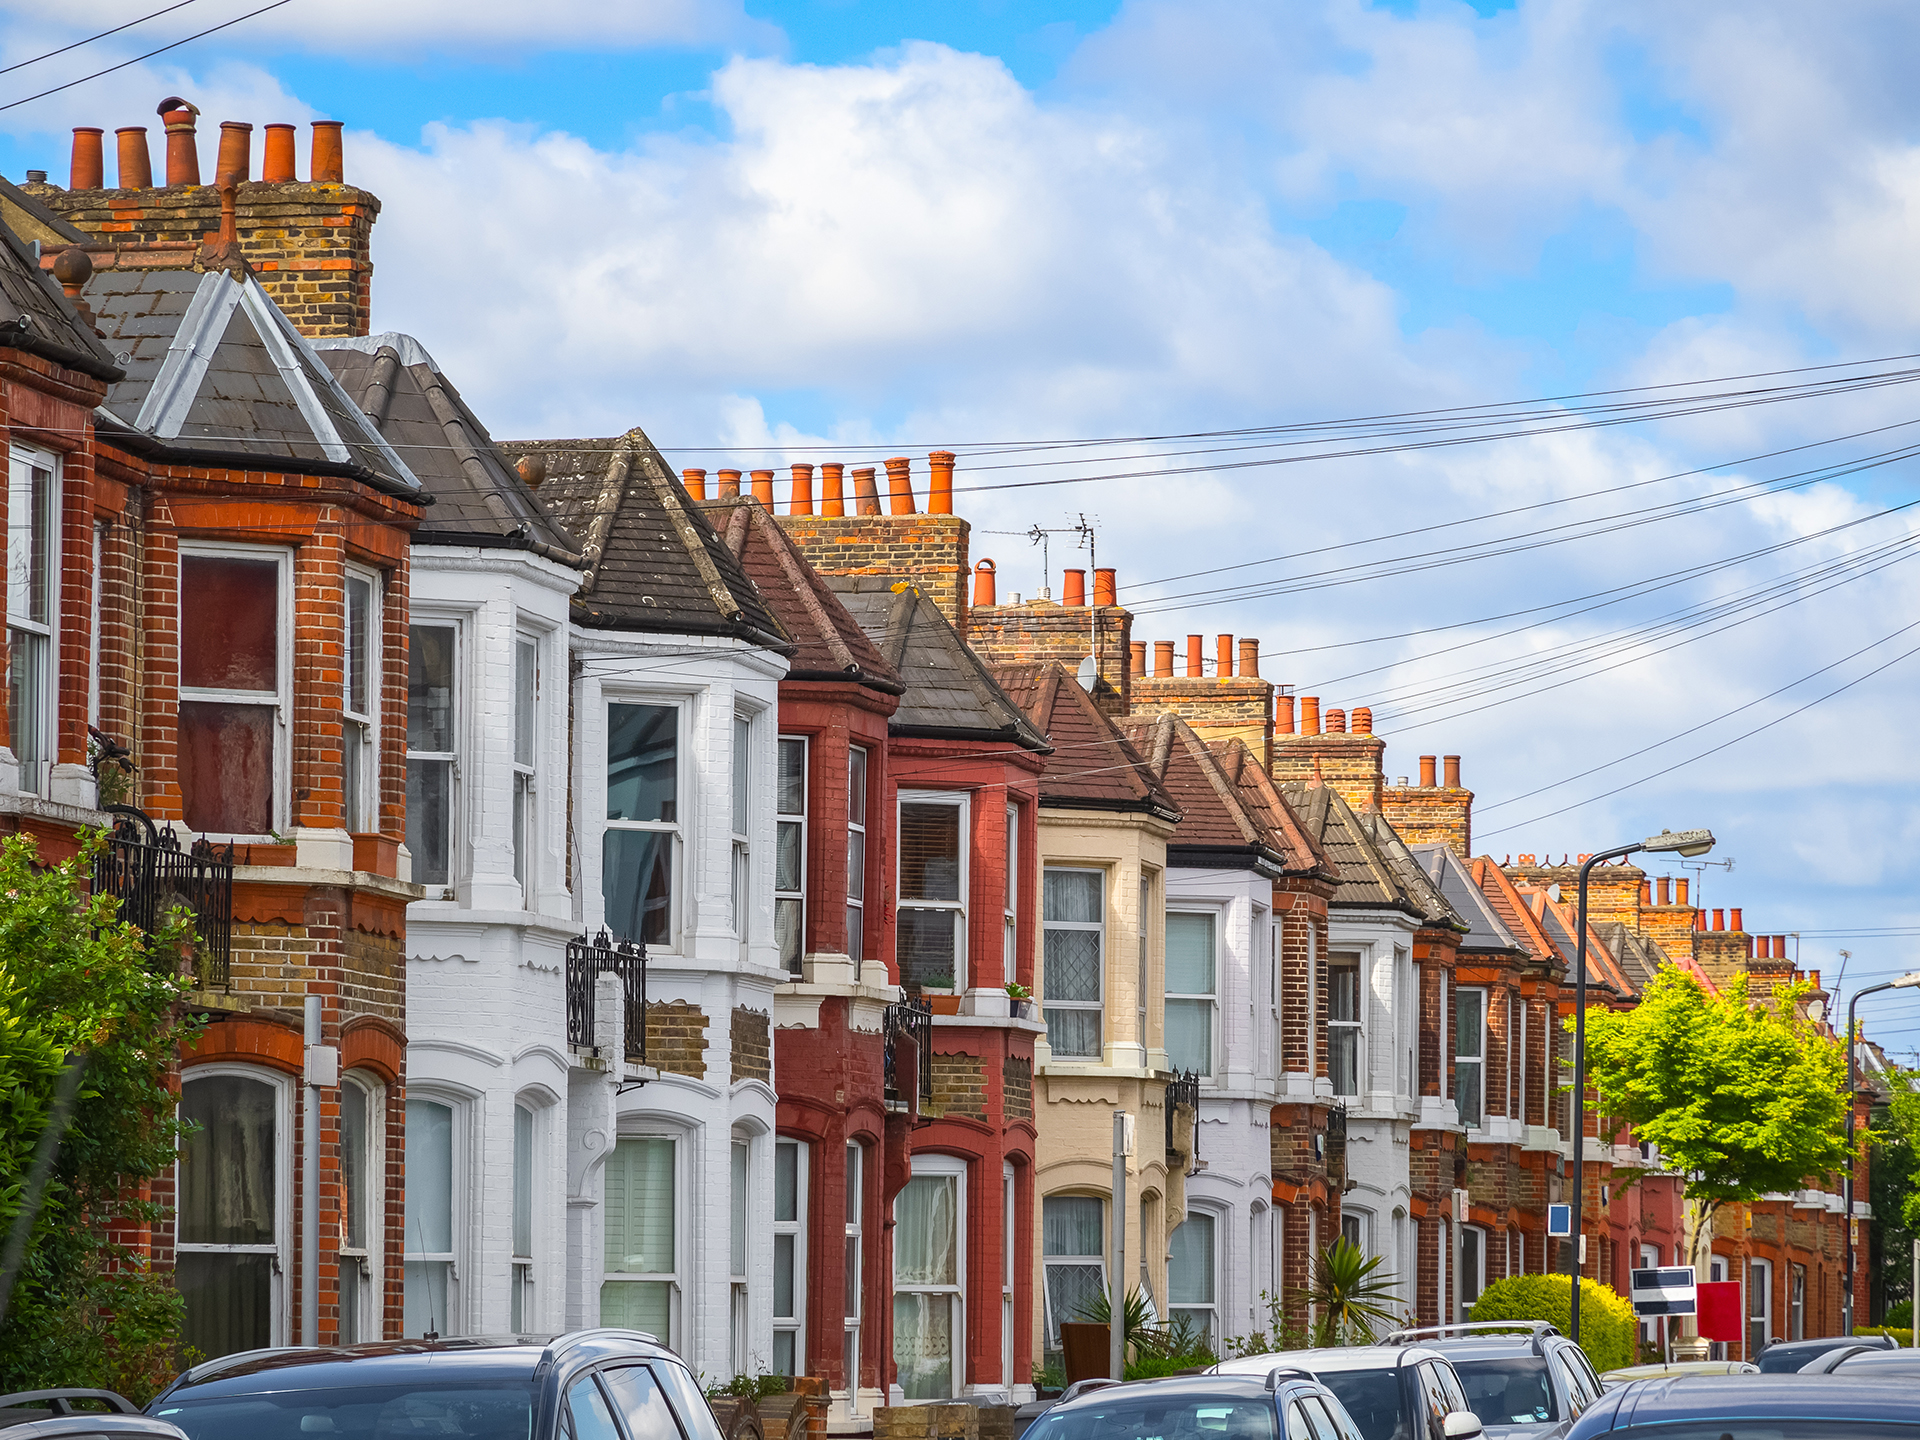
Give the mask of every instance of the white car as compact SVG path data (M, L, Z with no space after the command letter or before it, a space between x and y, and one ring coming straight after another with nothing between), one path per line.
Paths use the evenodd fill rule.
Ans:
M1367 1440L1476 1440L1484 1431L1451 1364L1437 1350L1417 1345L1377 1345L1287 1351L1223 1361L1207 1373L1263 1375L1284 1367L1307 1371L1337 1397Z

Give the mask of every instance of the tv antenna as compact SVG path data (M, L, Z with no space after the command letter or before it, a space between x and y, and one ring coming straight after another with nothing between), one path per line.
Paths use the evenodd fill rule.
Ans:
M1735 868L1735 857L1729 856L1720 860L1684 860L1680 862L1683 867L1694 871L1696 875L1694 886L1694 905L1696 909L1701 908L1704 888L1704 869L1709 868L1718 868L1730 874Z

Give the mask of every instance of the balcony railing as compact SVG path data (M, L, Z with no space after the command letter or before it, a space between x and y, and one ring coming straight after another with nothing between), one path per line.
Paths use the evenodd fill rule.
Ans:
M93 893L112 895L119 903L120 919L151 935L163 928L168 911L180 907L190 911L198 941L192 963L194 989L207 991L231 989L232 913L234 853L231 845L218 850L203 839L184 849L171 825L160 831L143 812L129 806L110 806L117 821L93 867Z
M584 933L567 943L565 969L568 1044L573 1048L586 1051L596 1048L596 983L599 975L611 973L621 977L626 1061L643 1065L647 1063L646 1013L647 1009L646 949L627 941L613 942L604 928L591 941Z
M1199 1131L1199 1079L1196 1071L1176 1073L1176 1078L1168 1083L1165 1094L1166 1152L1169 1163L1184 1159L1189 1173L1197 1168ZM1182 1107L1192 1110L1193 1126L1190 1153L1184 1153L1176 1146L1176 1129L1177 1113Z
M917 1095L922 1102L931 1102L933 1094L932 1055L932 1012L929 1004L911 999L905 999L887 1007L883 1017L883 1054L885 1098L889 1105L904 1105L905 1098L900 1089L897 1059L897 1040L911 1037L917 1049Z

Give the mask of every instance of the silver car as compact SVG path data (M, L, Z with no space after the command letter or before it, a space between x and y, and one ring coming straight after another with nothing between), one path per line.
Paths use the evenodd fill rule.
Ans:
M1385 1345L1286 1351L1225 1361L1209 1369L1209 1374L1268 1375L1278 1368L1305 1370L1338 1398L1366 1440L1455 1440L1480 1435L1482 1428L1449 1361L1435 1350L1420 1345Z
M1605 1388L1580 1348L1548 1322L1477 1322L1405 1330L1388 1337L1390 1342L1423 1344L1444 1355L1451 1363L1490 1440L1559 1440Z

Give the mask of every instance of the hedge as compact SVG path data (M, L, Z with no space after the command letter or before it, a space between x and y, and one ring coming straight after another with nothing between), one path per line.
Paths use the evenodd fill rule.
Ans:
M1513 1276L1490 1284L1470 1311L1472 1321L1546 1321L1556 1326L1562 1334L1571 1334L1571 1286L1569 1276L1558 1274ZM1638 1321L1629 1302L1612 1290L1583 1277L1581 1296L1582 1326L1580 1346L1597 1372L1603 1372L1636 1364L1638 1357L1637 1332Z
M1904 1327L1882 1326L1856 1327L1853 1333L1857 1337L1880 1336L1892 1336L1901 1347L1911 1347L1913 1343L1912 1331Z

